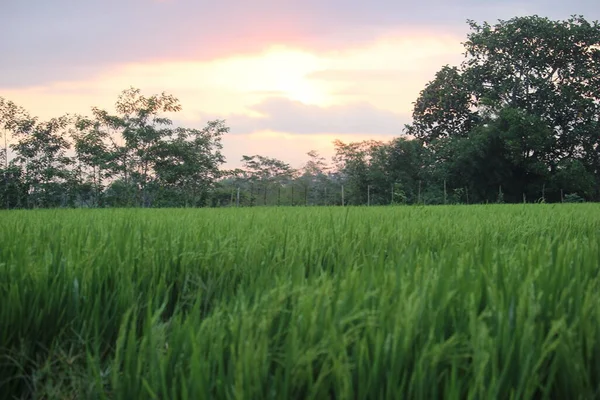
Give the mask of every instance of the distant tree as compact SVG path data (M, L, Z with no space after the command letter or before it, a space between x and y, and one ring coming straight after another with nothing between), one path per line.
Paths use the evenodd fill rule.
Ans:
M13 102L0 97L0 131L2 134L2 147L0 150L0 170L2 177L2 184L0 188L0 207L11 208L23 206L22 202L26 201L25 190L23 179L23 172L22 168L11 160L9 154L9 150L12 146L12 142L15 137L30 132L37 120L31 117L24 108L17 105Z
M169 188L176 192L181 193L187 206L202 206L206 204L210 192L214 187L215 183L220 176L219 166L226 160L221 152L222 147L221 140L222 135L230 131L222 120L209 121L203 129L195 129L179 128L175 130L175 137L168 141L162 142L156 150L156 158L154 162L154 170L156 174L158 184L165 188Z
M15 162L23 167L25 183L28 194L28 206L33 207L47 207L64 206L69 203L69 193L65 190L66 184L72 177L70 167L74 162L73 158L69 157L67 153L71 146L67 139L67 131L71 120L67 115L42 122L36 122L28 126L27 133L19 132L18 142L11 146L16 153Z
M367 204L369 188L373 181L373 171L372 166L373 156L384 143L380 141L368 140L357 142L345 143L339 140L334 141L335 153L333 159L337 169L341 176L344 185L345 199L345 203L357 205Z
M75 124L76 129L72 133L72 137L76 154L78 169L78 174L81 180L82 185L89 183L91 187L91 201L94 206L100 205L101 201L101 195L105 189L104 185L107 179L111 179L116 169L113 163L115 158L114 152L118 147L113 136L112 137L105 119L107 114L96 108L92 108L93 119L81 117L77 118Z
M96 190L101 190L104 180L119 181L119 196L126 196L127 201L120 200L119 204L149 206L160 196L170 205L188 205L199 206L205 203L212 184L218 176L218 167L225 161L221 151L221 136L229 131L222 120L210 121L201 129L173 127L173 121L163 114L179 112L182 108L177 98L166 93L144 97L139 89L131 88L122 92L115 105L117 115L98 108L92 108L92 118L79 117L74 137L78 158L91 172Z
M419 141L400 137L392 140L379 148L375 154L373 163L380 172L375 176L373 184L376 189L374 195L380 197L380 204L387 204L392 201L399 202L416 203L419 199L419 186L425 187L424 183L432 180L430 168L429 150ZM399 196L392 196L392 192L397 192Z
M315 205L331 204L329 198L336 190L329 179L330 166L326 162L325 158L320 155L317 151L312 150L307 153L309 158L299 172L298 181L306 196L305 200L306 204Z
M295 172L290 165L280 160L274 158L258 155L243 155L242 160L246 178L250 185L251 195L251 205L254 204L255 197L252 197L256 194L259 184L263 191L262 195L263 199L263 204L267 205L268 189L274 186L278 189L277 194L277 204L281 202L279 189L291 180Z

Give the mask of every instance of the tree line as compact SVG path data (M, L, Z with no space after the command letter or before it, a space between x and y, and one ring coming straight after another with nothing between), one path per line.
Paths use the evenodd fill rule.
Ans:
M284 205L446 204L458 203L600 201L600 26L577 15L560 22L533 15L490 24L468 21L470 31L464 44L465 60L458 66L444 65L420 93L414 104L412 124L406 125L403 134L389 141L334 142L335 154L330 163L313 150L303 168L295 169L283 161L260 155L243 155L241 168L224 170L221 137L230 131L224 120L209 121L200 129L178 127L168 116L181 110L179 100L166 93L146 96L134 87L123 91L115 104L115 113L94 107L90 116L68 114L42 122L11 101L0 97L0 125L5 143L0 153L0 208L97 207L178 207Z

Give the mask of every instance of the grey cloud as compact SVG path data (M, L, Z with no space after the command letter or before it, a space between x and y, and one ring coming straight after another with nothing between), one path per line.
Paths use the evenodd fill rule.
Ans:
M590 19L600 18L597 0L573 0L566 3L560 0L507 1L503 0L462 0L451 2L444 0L431 0L409 3L396 0L375 0L368 2L361 0L306 0L302 2L287 0L172 0L161 2L154 0L2 0L0 7L0 87L33 85L51 81L85 77L113 64L177 58L207 59L230 54L256 51L274 42L305 46L324 51L339 49L351 42L368 41L383 30L393 27L409 29L416 26L444 32L466 33L465 19L494 21L524 14L538 14L556 18L565 18L572 14L583 14Z
M263 130L268 130L296 134L364 134L401 135L404 124L410 122L410 116L396 113L376 108L367 103L359 103L326 107L305 104L283 98L270 98L252 107L252 110L260 113L262 117L253 117L245 115L232 115L224 117L233 134L246 134Z

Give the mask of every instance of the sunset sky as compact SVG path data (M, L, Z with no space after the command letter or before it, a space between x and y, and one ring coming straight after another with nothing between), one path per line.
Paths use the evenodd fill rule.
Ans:
M86 0L0 0L0 96L19 104L43 119L67 113L88 113L92 105L111 109L119 93L130 86L139 87L146 96L165 91L179 98L183 108L176 121L187 127L202 128L208 119L223 118L232 130L223 140L228 167L238 166L242 154L259 154L279 158L298 168L306 158L305 153L313 148L329 158L333 154L332 140L390 139L401 134L404 124L410 122L411 105L420 91L442 65L461 63L468 18L481 22L536 14L560 20L579 13L589 20L600 19L598 0L546 0L512 1L490 0L421 1L381 0L311 0L305 1L275 0Z

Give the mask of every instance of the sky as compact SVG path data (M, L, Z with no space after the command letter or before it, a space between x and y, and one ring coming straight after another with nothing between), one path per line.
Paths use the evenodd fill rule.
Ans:
M70 113L89 114L92 106L112 110L119 93L132 86L149 95L167 92L180 100L183 109L176 117L177 123L189 128L201 128L211 119L224 119L232 131L222 138L227 167L239 167L242 155L259 154L280 159L298 168L307 159L306 152L316 150L329 159L333 154L333 139L347 142L371 139L387 141L402 135L404 125L411 122L412 104L426 84L444 64L458 65L464 58L462 45L468 32L467 20L494 22L518 16L538 15L560 20L579 13L589 20L600 20L600 7L595 0L531 0L527 1L499 0L427 0L415 1L393 0L220 0L0 0L0 96L13 101L43 119Z

